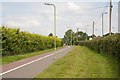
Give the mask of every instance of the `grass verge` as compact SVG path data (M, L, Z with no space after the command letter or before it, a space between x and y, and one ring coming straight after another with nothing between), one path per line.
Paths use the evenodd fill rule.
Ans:
M91 50L86 47L81 47L82 46L78 47L74 47L76 48L64 57L60 59L53 64L51 65L45 70L41 73L36 75L34 79L41 78L114 78L118 77L118 64L117 59L116 59L113 57L109 55L105 54L99 54Z
M51 49L49 49L41 51L37 51L35 52L22 54L10 56L3 56L1 59L2 59L2 64L6 64L20 60L34 56L48 52L53 51L55 49L53 48ZM62 47L58 47L57 49L64 48ZM0 60L0 61L1 61L1 60Z

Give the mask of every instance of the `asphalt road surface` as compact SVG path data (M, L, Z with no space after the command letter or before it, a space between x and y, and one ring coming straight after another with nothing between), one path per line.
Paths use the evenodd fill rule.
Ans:
M22 60L18 61L8 64L2 66L2 74L1 72L0 77L1 75L3 79L6 78L32 78L37 74L41 72L45 69L51 64L57 60L58 59L64 56L68 53L73 49L73 46L67 46L61 49L59 49L55 51L50 52L36 56Z

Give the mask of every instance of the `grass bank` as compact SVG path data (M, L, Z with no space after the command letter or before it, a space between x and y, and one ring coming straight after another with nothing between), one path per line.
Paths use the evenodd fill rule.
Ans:
M27 53L23 54L21 54L9 56L3 56L1 59L2 59L2 64L6 64L16 61L20 60L31 57L41 54L52 51L54 51L54 48L50 49L46 49L48 50L39 51L30 53L25 54ZM62 47L58 47L57 49L64 48ZM0 61L1 61L1 60L0 60Z
M60 59L53 64L49 66L46 70L41 73L36 75L35 78L35 79L38 78L114 78L118 77L118 66L117 59L116 59L113 57L109 55L105 54L99 54L91 50L86 47L81 47L82 46L78 47L74 47L76 48L64 57Z

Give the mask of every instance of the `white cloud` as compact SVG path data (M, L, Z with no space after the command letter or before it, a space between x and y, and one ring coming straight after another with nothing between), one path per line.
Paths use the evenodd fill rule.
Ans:
M67 4L69 9L75 11L79 10L80 9L79 6L78 7L75 3L71 2L68 2Z
M16 17L18 16L5 16L7 17L3 18L3 25L17 26L21 26L20 27L24 26L25 27L38 26L40 25L40 22L36 19L29 17L25 16L27 17L24 16L20 17L21 16Z

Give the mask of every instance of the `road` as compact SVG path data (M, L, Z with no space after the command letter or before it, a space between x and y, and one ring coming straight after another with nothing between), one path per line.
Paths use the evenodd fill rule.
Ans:
M73 49L73 46L67 46L61 49L59 49L55 51L50 52L36 56L22 60L18 61L5 65L2 66L2 74L1 72L0 77L1 75L3 79L6 78L32 78L37 74L41 72L45 69L51 64L57 60L58 59L64 56Z

